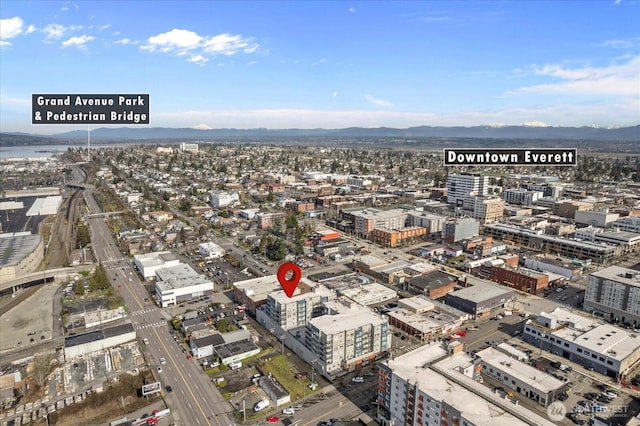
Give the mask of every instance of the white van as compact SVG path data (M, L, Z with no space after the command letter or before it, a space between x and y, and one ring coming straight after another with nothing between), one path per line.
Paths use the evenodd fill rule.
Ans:
M267 400L261 400L254 405L254 411L257 412L261 411L265 409L269 406L269 401Z
M235 361L237 362L232 362L228 364L230 369L232 370L236 370L241 368L242 366L242 362L240 361Z

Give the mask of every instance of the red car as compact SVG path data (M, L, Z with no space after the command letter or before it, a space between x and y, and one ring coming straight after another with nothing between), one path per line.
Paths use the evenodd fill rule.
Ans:
M280 421L279 417L275 416L270 416L266 418L266 421L269 423L278 423Z
M192 360L192 356L188 354L187 354L186 358L188 359L186 360Z

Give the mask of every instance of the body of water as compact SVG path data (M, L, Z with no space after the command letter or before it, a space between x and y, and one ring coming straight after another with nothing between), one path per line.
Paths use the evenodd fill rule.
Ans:
M30 145L28 146L4 146L0 147L0 159L17 158L45 158L54 156L65 152L70 148L75 149L82 148L86 148L86 145ZM108 146L106 145L97 145L92 145L91 149L99 149ZM114 147L117 145L108 145L110 147Z

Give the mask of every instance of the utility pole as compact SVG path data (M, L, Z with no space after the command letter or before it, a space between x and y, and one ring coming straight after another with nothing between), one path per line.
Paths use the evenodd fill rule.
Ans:
M243 423L246 423L246 412L245 403L245 399L242 400L243 406Z

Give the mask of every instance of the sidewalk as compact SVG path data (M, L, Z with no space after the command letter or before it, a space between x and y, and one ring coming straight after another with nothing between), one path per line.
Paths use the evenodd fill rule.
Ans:
M101 423L100 426L109 426L110 422L116 420L121 419L126 417L130 421L140 418L145 414L151 415L154 410L161 410L165 409L165 405L162 401L158 401L140 409L134 412L128 413L128 414L115 417L104 423ZM170 425L172 416L170 415L160 419L158 425L165 426Z

